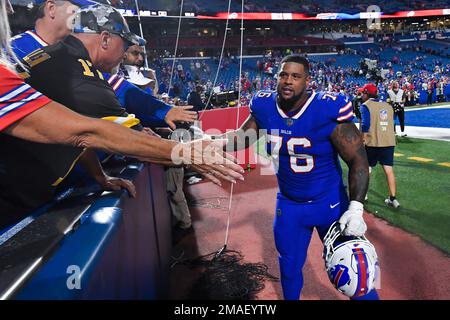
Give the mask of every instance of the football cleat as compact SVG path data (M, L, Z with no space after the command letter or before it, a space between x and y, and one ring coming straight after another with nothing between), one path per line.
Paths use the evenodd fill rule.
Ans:
M385 204L387 204L387 205L395 208L399 208L400 206L400 204L398 200L397 199L391 200L388 198L389 199L385 199Z

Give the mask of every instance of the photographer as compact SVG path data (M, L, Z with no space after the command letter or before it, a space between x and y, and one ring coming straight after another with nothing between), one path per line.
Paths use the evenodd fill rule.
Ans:
M193 106L194 107L192 110L197 112L205 109L205 104L204 104L201 96L204 90L203 86L199 84L195 85L195 90L193 90L189 93L187 98L188 104Z
M400 123L401 131L401 136L404 137L408 135L404 132L405 126L405 118L404 120L405 113L404 109L405 101L405 95L404 90L399 87L399 83L395 81L392 85L392 89L388 90L389 99L388 101L392 106L394 110L394 113L395 117L398 117ZM396 133L395 129L395 125L394 130Z
M354 97L352 101L353 111L357 119L360 126L361 128L361 120L362 120L361 116L360 107L363 102L362 100L362 96L361 92L358 91L356 96Z

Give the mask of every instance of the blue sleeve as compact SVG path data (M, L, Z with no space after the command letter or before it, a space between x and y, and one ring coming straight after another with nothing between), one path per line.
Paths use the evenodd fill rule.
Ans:
M121 76L117 75L112 75L108 73L103 73L104 78L112 87L121 105L125 108L127 112L135 115L141 122L143 126L153 127L158 126L168 126L164 120L164 119L171 108L171 106L161 101L152 95L134 85Z
M351 101L347 95L340 93L336 96L336 100L332 101L329 101L329 103L333 103L335 107L333 116L333 120L339 123L344 122L351 122L353 121L355 117L354 118L353 106ZM330 100L330 98L327 99ZM330 110L332 110L331 107Z
M22 49L20 47L18 40L12 40L11 43L11 47L13 51L19 60L21 60L26 56L26 52Z
M261 106L264 102L264 100L270 98L272 94L262 91L258 91L252 98L249 104L250 113L255 120L258 126L258 127L262 127L262 121L264 117Z
M169 111L172 107L158 99L151 94L144 91L134 85L123 78L104 73L103 75L105 79L111 86L113 88L120 103L128 112L134 114L141 122L144 127L165 127L167 124L164 119Z
M369 131L370 125L370 112L366 105L364 104L363 103L360 107L361 116L362 120L361 125L362 131L363 133L367 133Z
M21 60L22 59L33 51L42 47L35 44L30 41L25 37L26 35L21 34L11 39L11 47L16 56Z
M164 120L164 119L171 108L171 106L159 100L155 97L127 81L124 81L120 91L116 91L116 94L122 106L126 109L128 113L134 114L141 122L143 126L153 127L156 126L168 126Z

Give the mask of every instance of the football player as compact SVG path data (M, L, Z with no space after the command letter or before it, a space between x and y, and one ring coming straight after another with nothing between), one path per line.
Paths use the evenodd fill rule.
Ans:
M327 92L307 91L311 78L309 72L309 61L300 55L289 55L282 60L279 68L276 92L260 91L253 98L250 105L251 114L239 130L223 134L230 140L225 149L230 151L242 149L255 142L256 138L260 137L259 130L266 130L267 151L278 162L276 171L279 187L274 225L275 244L278 251L282 286L285 299L298 300L303 286L302 268L305 262L308 248L314 227L322 240L331 225L338 220L343 234L347 236L363 236L367 228L363 218L363 201L368 188L369 168L361 134L352 121L354 116L351 102L345 95ZM343 182L339 156L345 161L349 168L349 197ZM356 292L354 299L378 299L376 290ZM249 134L253 130L258 134Z

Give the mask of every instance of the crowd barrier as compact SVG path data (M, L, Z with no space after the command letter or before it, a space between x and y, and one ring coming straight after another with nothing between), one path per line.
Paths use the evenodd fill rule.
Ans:
M138 195L136 199L131 199L125 191L103 192L94 186L85 186L68 191L45 212L35 216L33 221L25 227L15 226L21 230L15 234L14 228L1 235L3 242L0 246L0 299L163 299L168 297L169 270L171 243L171 216L164 184L164 168L158 165L143 164L136 161L122 160L119 165L114 163L114 170L121 177L131 179L135 183Z
M419 104L427 104L428 94L427 90L419 90ZM450 101L450 84L449 84L444 87L444 93L445 99L446 101ZM433 92L432 102L434 103L438 101L437 100L436 89L434 89Z

